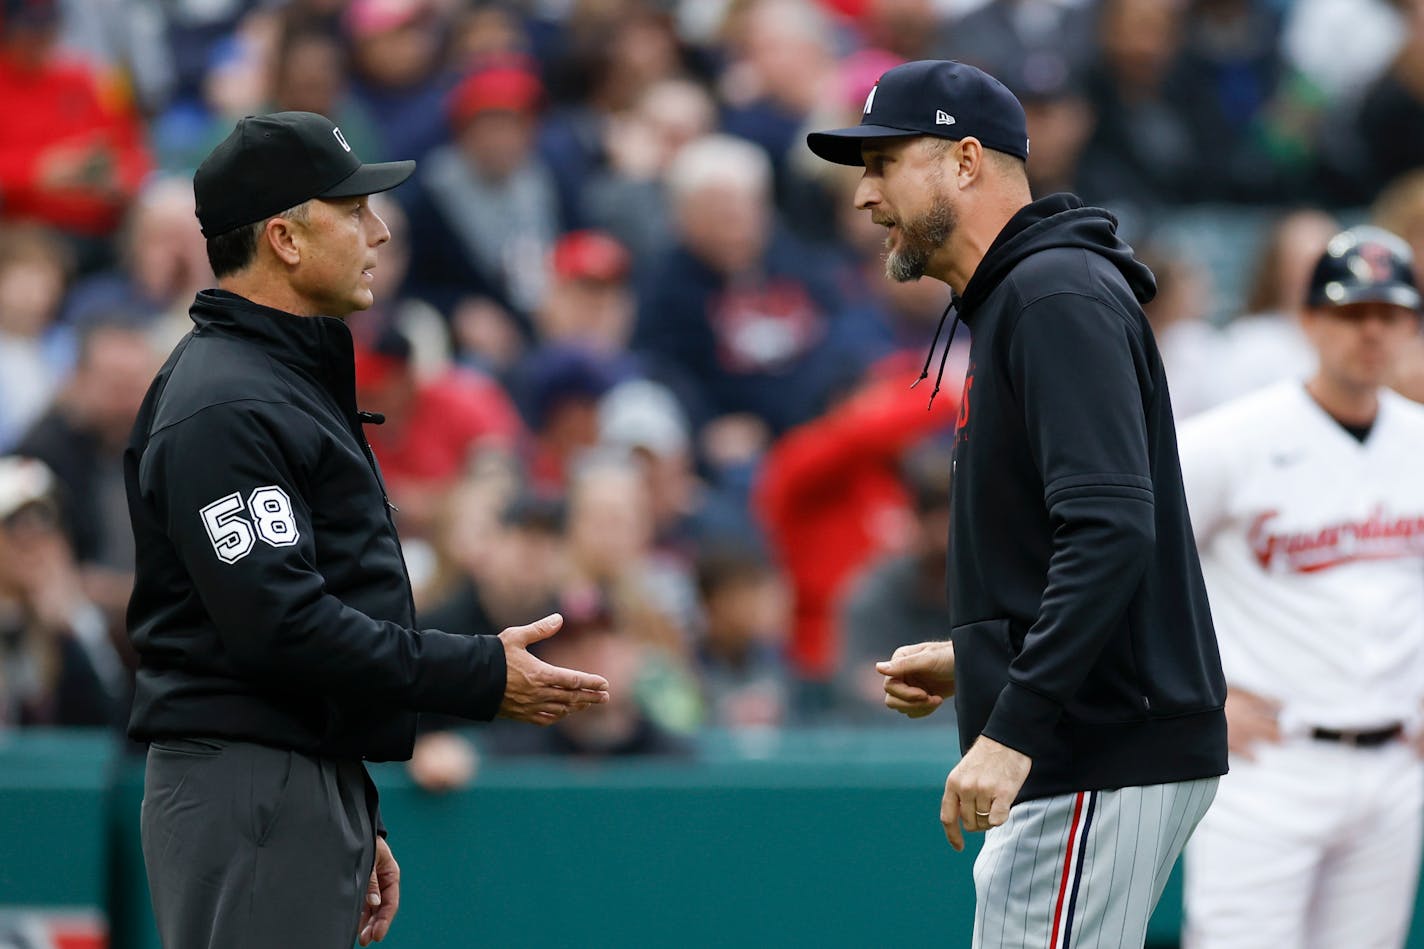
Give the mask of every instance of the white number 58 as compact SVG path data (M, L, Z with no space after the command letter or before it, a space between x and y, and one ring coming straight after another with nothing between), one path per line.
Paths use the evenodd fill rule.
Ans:
M258 537L272 547L292 546L298 542L299 534L288 495L278 486L264 486L256 489L250 494L245 505L241 493L233 493L204 506L199 513L210 540L218 557L226 563L235 563L250 553ZM244 511L250 513L251 521L243 516Z

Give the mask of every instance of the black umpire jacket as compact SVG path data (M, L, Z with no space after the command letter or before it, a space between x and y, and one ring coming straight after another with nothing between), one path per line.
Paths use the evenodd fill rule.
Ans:
M190 313L196 327L174 350L143 402L125 458L125 475L137 552L136 582L128 612L129 632L140 659L129 734L142 741L167 736L210 736L252 741L325 757L401 760L411 755L418 710L492 719L504 693L506 668L499 639L417 629L409 581L379 471L362 431L363 416L356 408L351 334L341 320L325 317L304 318L261 306L222 290L199 293Z
M997 237L966 287L959 309L973 336L954 454L948 580L958 687L956 702L962 745L966 750L981 733L1034 759L1019 800L1085 790L1147 785L1220 775L1226 771L1225 683L1186 504L1169 395L1162 362L1141 305L1155 294L1154 278L1117 236L1114 218L1067 195L1054 195L1024 207Z

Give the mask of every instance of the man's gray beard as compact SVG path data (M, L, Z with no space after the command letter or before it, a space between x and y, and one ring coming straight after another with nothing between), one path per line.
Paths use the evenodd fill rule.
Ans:
M912 282L923 276L931 256L947 242L957 223L953 209L942 196L937 196L930 210L918 220L901 222L901 248L897 251L890 251L886 257L886 276L897 282Z

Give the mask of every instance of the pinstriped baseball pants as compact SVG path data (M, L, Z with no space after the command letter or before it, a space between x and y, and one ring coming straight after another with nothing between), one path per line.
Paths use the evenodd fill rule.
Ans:
M1082 792L1016 803L1003 826L989 830L973 869L977 899L973 949L1119 949L1144 945L1148 921L1178 856L1214 798L1218 780L1214 777L1179 783Z

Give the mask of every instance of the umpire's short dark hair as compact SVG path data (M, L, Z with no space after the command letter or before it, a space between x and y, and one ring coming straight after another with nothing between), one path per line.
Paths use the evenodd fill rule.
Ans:
M206 239L206 252L214 277L221 278L243 270L255 260L258 240L268 221L277 216L301 222L308 221L308 204L304 203L257 222L241 226Z

